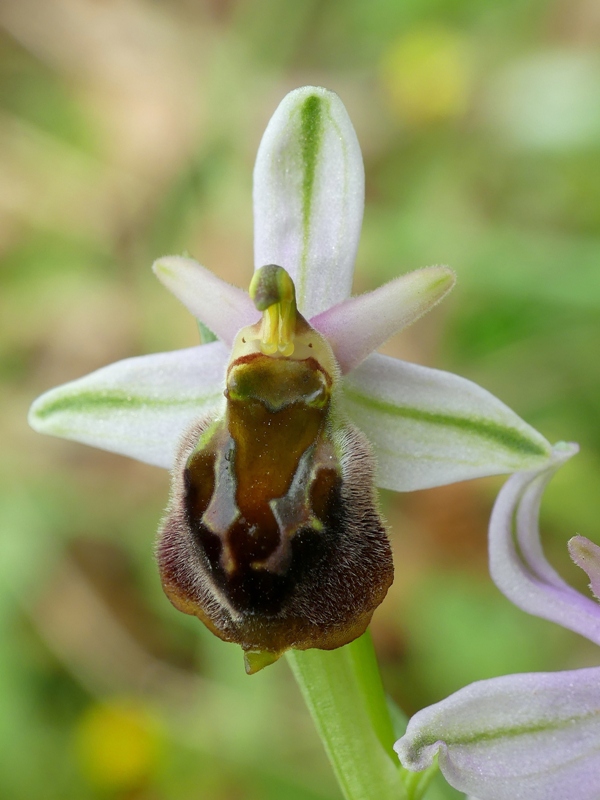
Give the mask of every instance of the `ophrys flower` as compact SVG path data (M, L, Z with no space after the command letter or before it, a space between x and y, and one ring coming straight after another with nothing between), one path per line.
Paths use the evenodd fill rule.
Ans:
M364 203L364 175L359 145L346 111L337 96L321 88L305 87L289 94L279 106L263 137L254 172L255 266L260 272L250 295L221 281L190 258L171 256L155 262L156 275L220 340L180 351L128 359L44 394L32 407L30 422L39 431L71 438L174 470L172 501L158 552L166 590L178 607L203 619L220 637L241 643L255 668L278 656L286 647L336 647L361 633L390 581L389 549L373 497L373 472L378 486L399 490L423 488L487 474L537 468L549 460L551 449L546 440L485 390L457 376L378 355L372 351L439 301L454 283L453 272L442 266L411 272L370 293L349 298ZM302 423L287 419L280 438L262 435L278 413L282 421L295 403L304 415ZM254 403L264 418L262 428L249 418L243 404ZM354 568L344 563L350 538L356 540ZM209 531L203 540L193 520Z
M405 767L416 770L425 769L439 752L440 768L452 785L482 800L594 800L600 796L600 667L558 672L509 675L474 683L436 704L417 713L410 721L405 735L395 746ZM552 463L545 469L512 475L499 494L490 523L490 571L497 586L515 604L529 613L556 622L600 645L600 604L569 586L546 560L540 541L538 517L543 490L556 469L577 451L576 445L556 445ZM573 536L568 545L573 560L587 572L596 600L600 595L600 548L582 536Z

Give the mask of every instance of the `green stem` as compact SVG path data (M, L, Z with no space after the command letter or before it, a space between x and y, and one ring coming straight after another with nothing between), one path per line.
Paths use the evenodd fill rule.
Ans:
M312 650L288 652L287 657L324 745L346 800L404 800L407 796L399 771L397 758L393 751L394 733L369 632L347 646L332 651Z

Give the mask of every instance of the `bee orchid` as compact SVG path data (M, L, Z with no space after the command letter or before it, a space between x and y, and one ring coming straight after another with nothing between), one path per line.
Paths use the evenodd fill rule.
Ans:
M176 607L199 618L219 637L242 645L250 673L277 659L286 649L337 648L362 634L393 579L390 546L377 506L375 485L404 492L485 475L540 468L551 459L551 447L544 438L486 390L458 376L376 354L383 342L428 311L453 287L454 273L439 265L408 273L369 293L350 297L364 203L364 171L358 140L343 104L334 93L308 86L287 94L269 124L260 145L254 175L255 271L249 293L225 283L191 258L169 255L154 264L155 274L216 337L217 341L179 351L129 358L46 393L33 404L29 418L34 429L119 453L172 470L171 500L159 535L158 558L164 589Z

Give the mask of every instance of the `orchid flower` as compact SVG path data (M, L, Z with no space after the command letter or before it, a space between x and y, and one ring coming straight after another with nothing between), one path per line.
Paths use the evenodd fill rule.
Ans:
M255 269L249 294L222 281L191 258L174 255L157 260L154 273L216 337L217 341L177 351L126 359L43 394L31 407L30 422L36 430L85 443L173 470L171 499L157 548L164 590L179 610L198 616L218 637L242 644L250 673L271 662L289 648L336 648L361 635L392 580L390 548L374 495L374 485L404 492L485 475L542 468L552 455L547 441L490 393L462 377L376 354L378 347L437 303L453 286L454 274L444 266L410 272L367 294L349 297L364 207L364 170L358 141L344 106L336 95L321 88L305 87L287 94L268 125L259 149L254 175Z
M394 745L405 768L421 771L430 765L438 753L441 770L451 785L482 800L596 800L600 795L600 666L569 671L510 675L476 682L436 704L417 713L410 721L405 735ZM595 600L584 596L566 583L546 560L540 541L538 519L541 496L548 481L557 468L578 450L575 445L556 445L551 465L541 470L514 474L500 492L489 524L490 572L499 589L516 605L529 613L558 623L600 645L600 552L600 548L581 535L568 541L571 557L588 575Z

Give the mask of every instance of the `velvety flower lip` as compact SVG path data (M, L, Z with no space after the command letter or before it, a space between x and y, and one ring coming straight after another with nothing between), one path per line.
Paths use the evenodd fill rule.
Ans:
M441 771L454 787L482 800L596 800L600 795L600 667L561 672L510 675L474 683L436 704L417 713L410 721L405 735L394 745L404 766L412 770L424 770L438 754ZM553 621L600 644L600 605L569 586L548 563L540 542L538 518L542 492L557 468L578 451L577 445L556 445L552 461L545 469L517 473L507 481L496 502L490 524L490 570L495 583L512 602L528 612ZM600 548L582 536L573 536L568 545L574 561L587 572L595 595L600 587Z
M471 382L451 374L384 357L373 353L383 342L434 306L453 287L454 273L438 266L410 272L366 295L349 297L364 205L364 168L356 135L343 104L334 93L310 85L287 94L271 119L260 146L254 174L255 268L271 262L284 267L295 282L299 311L328 339L345 376L342 387L344 413L371 439L378 465L378 484L397 490L417 489L484 475L538 468L547 463L552 451L548 442L495 397ZM157 276L220 341L173 352L129 358L45 393L32 406L28 420L36 430L89 444L170 469L182 435L199 416L217 411L223 402L224 372L235 335L240 328L256 322L259 316L247 293L224 282L189 257L171 256L159 259L153 267Z

